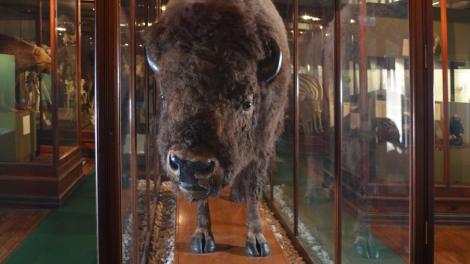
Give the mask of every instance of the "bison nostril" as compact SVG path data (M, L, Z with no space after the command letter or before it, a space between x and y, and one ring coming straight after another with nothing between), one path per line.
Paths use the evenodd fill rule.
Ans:
M169 161L170 167L175 171L177 171L179 169L179 165L181 162L181 161L177 156L173 155L171 155Z

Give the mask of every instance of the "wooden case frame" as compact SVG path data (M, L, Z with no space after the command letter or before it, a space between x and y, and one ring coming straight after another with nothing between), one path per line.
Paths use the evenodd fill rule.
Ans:
M75 78L75 95L76 99L74 124L77 143L65 152L59 151L60 145L60 133L58 115L58 108L59 92L57 66L57 14L57 0L43 0L38 0L38 9L37 35L39 43L43 43L44 38L43 34L44 26L42 22L43 15L48 12L50 20L50 37L52 62L51 66L52 108L52 127L46 136L52 145L47 146L39 146L38 150L50 157L44 161L24 162L0 162L0 204L4 205L25 206L54 207L59 206L71 193L82 178L82 164L83 160L80 148L79 128L80 120L78 114L78 106L80 102L78 85L80 78L80 61L78 57L80 53L80 2L75 0L75 18L76 52L77 56ZM44 4L47 1L50 6L49 10L44 10Z

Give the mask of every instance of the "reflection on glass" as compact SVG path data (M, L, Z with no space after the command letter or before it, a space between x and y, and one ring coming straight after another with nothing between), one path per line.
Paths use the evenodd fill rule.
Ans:
M57 105L57 115L58 125L57 123L59 142L59 157L61 157L70 151L72 146L78 145L77 122L78 117L77 108L78 99L77 96L78 92L77 73L77 45L76 15L77 13L75 0L57 1L57 23L56 25L57 37L56 41L57 45L57 55L56 60L57 74L56 83L58 91Z
M308 5L301 5L299 11L300 17L299 22L299 53L300 63L299 72L300 142L300 167L298 188L299 226L299 240L316 263L332 263L334 247L334 192L333 188L334 176L334 124L333 120L334 114L334 65L328 60L334 56L334 31L328 26L334 24L334 2L330 1L319 5L313 2Z
M465 217L469 211L469 204L461 201L468 200L470 177L470 162L470 97L470 41L468 37L470 30L470 4L466 1L459 0L451 1L443 1L433 0L434 26L434 83L435 105L435 182L435 210L435 263L447 263L450 258L455 263L466 263L470 258L470 245L459 241L466 241L469 233L468 228L468 222Z
M1 0L0 5L0 225L0 263L67 263L74 260L80 260L84 263L96 263L96 223L94 173L90 164L83 168L81 153L77 146L78 121L77 88L77 10L78 0ZM59 159L66 153L72 153L65 159Z
M159 104L159 100L157 86L155 80L153 71L147 66L148 91L147 102L147 112L148 116L147 121L147 129L148 137L147 144L148 150L157 149L156 142L158 113L157 112L157 108ZM157 185L159 185L160 178L159 177L160 173L159 168L159 156L156 151L149 151L147 154L147 162L149 177L149 181L150 200L155 200L157 195ZM153 22L157 20L159 13L157 10L157 0L149 0L148 21L148 27L150 27ZM151 203L153 207L155 203ZM162 4L164 4L164 0Z
M131 46L131 27L128 19L130 16L130 7L131 1L125 0L120 0L121 10L119 29L120 29L120 41L119 45L120 57L119 69L120 77L119 84L120 112L121 168L121 184L122 188L121 193L122 253L122 263L136 263L137 259L136 250L138 241L134 241L138 238L135 232L135 228L137 220L133 213L134 199L133 190L136 188L135 183L135 173L131 165L132 156L136 154L133 147L135 140L131 132L132 122L134 119L132 115L131 78L131 59L132 53Z
M95 43L94 30L95 13L94 8L94 3L81 3L81 69L80 92L80 103L81 119L80 117L81 130L91 133L94 131L95 121L94 112L95 114L94 103L94 47Z
M345 1L341 11L341 80L343 104L342 137L342 170L343 182L341 190L343 199L342 204L342 263L405 263L409 261L409 218L408 203L409 199L410 161L409 156L410 123L409 40L408 0L390 2L386 1Z
M277 156L273 164L274 168L272 184L273 184L273 200L274 205L282 216L284 221L288 224L291 230L293 230L294 205L293 180L293 166L294 123L294 107L292 103L293 101L293 82L289 86L289 102L287 107L284 128L284 132L277 141L276 150ZM287 29L290 51L293 55L293 19L292 15L293 1L289 0L281 3L275 3L277 9L283 19Z
M23 162L38 161L52 163L52 134L44 135L43 130L52 128L52 93L51 70L51 57L49 23L50 18L48 13L44 12L40 15L40 7L44 10L49 10L49 3L45 2L41 5L36 1L20 4L0 2L0 11L2 15L0 19L0 145L2 149L0 153L0 162Z
M148 138L147 130L148 120L147 112L148 108L147 94L148 92L148 76L146 70L146 66L144 42L141 36L144 34L144 31L147 27L147 7L144 0L137 0L136 3L135 41L136 45L135 50L135 108L135 115L137 154L137 197L135 206L137 213L137 222L139 231L138 235L139 251L139 259L145 259L144 252L145 241L150 225L150 206L153 206L150 200L150 188L154 183L150 181L148 168L149 166L149 160L147 160L148 152L147 144Z

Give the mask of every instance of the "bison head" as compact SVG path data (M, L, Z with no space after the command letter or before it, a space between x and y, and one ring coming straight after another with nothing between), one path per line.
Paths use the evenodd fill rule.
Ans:
M146 36L147 57L150 66L155 72L161 95L158 146L162 164L170 178L182 192L194 200L203 199L216 194L225 186L230 185L238 174L253 161L265 159L267 153L272 153L275 139L281 126L286 99L286 91L289 73L288 49L283 25L270 20L267 14L261 14L261 10L250 10L239 3L226 3L222 1L192 2L174 1L169 4L165 13L160 20L151 27Z

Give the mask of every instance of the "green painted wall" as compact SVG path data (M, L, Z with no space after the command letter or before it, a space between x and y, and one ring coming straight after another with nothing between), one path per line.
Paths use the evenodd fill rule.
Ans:
M11 55L0 54L0 112L7 112L12 111L15 106L15 56Z

